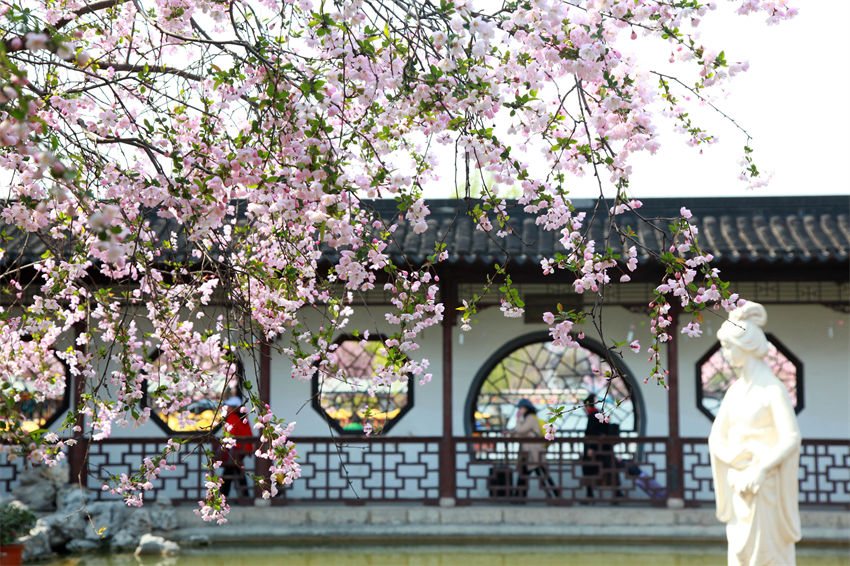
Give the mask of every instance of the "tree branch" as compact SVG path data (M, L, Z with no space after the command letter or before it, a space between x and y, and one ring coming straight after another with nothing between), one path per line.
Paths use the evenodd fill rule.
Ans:
M123 72L148 72L162 74L169 74L199 82L204 80L204 77L184 70L164 65L141 65L118 63L109 63L105 62L100 64L101 67L111 67L113 70Z
M74 12L75 18L66 18L58 21L54 27L57 31L75 19L85 15L122 4L129 0L102 0L102 1L87 5L80 9Z

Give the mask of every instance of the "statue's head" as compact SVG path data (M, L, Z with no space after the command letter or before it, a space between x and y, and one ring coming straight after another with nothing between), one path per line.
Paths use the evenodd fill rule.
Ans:
M740 350L743 354L760 358L766 356L769 350L769 343L763 331L767 318L766 311L760 303L748 302L731 312L727 321L723 323L718 332L717 336L727 356L733 364L736 357L735 349Z

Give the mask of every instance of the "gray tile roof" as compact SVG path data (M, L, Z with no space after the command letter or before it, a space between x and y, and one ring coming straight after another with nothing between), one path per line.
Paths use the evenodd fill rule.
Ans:
M806 197L692 198L646 199L639 212L644 218L657 219L656 224L666 230L667 219L677 216L681 205L689 208L694 216L692 220L698 227L703 248L713 253L718 265L763 266L817 266L841 270L846 279L850 246L850 196ZM475 228L475 222L467 213L477 201L461 200L431 200L427 202L431 211L426 232L416 235L408 222L398 215L395 201L368 202L383 218L397 220L398 228L387 251L398 265L420 265L433 253L436 241L445 242L450 255L447 265L459 268L489 266L505 260L506 254L514 268L537 268L541 259L562 249L555 234L544 230L535 223L535 218L514 203L508 203L511 233L503 240ZM4 231L7 237L0 245L6 252L0 263L0 269L7 269L13 264L24 265L37 260L47 248L38 237L6 226ZM618 224L634 228L638 241L648 248L658 250L665 242L665 234L638 220L631 212L617 217ZM176 224L152 213L148 220L162 239L175 230ZM164 254L163 258L180 262L188 260L184 239L180 237L176 249ZM601 242L605 229L605 214L601 214L590 230L594 239ZM587 211L590 218L595 201L580 200L575 202L578 209ZM328 249L323 262L334 263L337 254ZM611 206L610 202L601 205L604 212ZM621 245L615 241L611 246L617 250ZM650 259L644 253L640 260Z
M769 197L712 199L706 198L676 198L646 199L638 212L643 218L653 219L663 231L656 230L629 212L616 218L619 225L632 227L640 243L650 249L659 250L666 242L668 219L677 216L682 205L694 213L691 222L698 226L702 248L710 251L721 264L744 264L847 265L850 248L850 196L810 197ZM415 234L404 220L400 220L394 243L389 249L395 262L420 263L433 253L435 242L444 240L450 253L449 263L456 265L490 265L503 260L507 251L514 266L535 265L562 248L555 233L546 231L536 225L534 217L514 204L507 206L512 234L501 240L475 228L475 222L466 212L474 206L475 201L453 200L434 200L427 202L432 214L428 220L429 230L422 234ZM373 201L374 208L385 218L396 214L394 201ZM591 226L591 234L599 243L607 230L604 214ZM575 202L577 209L586 211L589 219L596 201L581 200ZM611 202L600 206L604 213L610 208ZM650 259L643 252L639 259ZM611 243L618 250L620 243Z

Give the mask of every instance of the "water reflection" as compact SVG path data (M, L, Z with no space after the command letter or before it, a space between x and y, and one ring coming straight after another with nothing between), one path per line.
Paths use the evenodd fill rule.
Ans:
M218 547L202 549L185 549L180 557L156 559L139 559L131 555L89 556L50 561L49 566L257 566L283 564L287 566L562 566L598 566L602 564L637 566L717 566L725 564L725 549L717 546L706 547L610 546L477 546L339 547L285 547L255 543L246 543L245 547ZM845 549L798 549L798 566L850 566L850 560Z

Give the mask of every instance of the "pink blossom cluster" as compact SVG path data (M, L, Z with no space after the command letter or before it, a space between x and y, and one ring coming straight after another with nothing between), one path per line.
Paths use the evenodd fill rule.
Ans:
M667 371L662 369L660 356L661 344L671 339L670 330L674 322L674 312L690 315L691 319L681 328L680 333L690 337L699 337L702 333L701 324L705 311L730 311L743 304L743 300L729 289L729 284L721 279L719 270L710 266L713 256L701 249L697 236L699 228L691 222L692 212L683 207L678 218L671 225L673 242L662 256L666 269L666 274L662 283L655 288L653 301L649 304L651 311L650 330L653 336L653 344L647 349L650 355L649 360L653 365L652 376L659 384L666 386L665 379Z
M544 424L544 438L550 441L554 440L557 432L555 423L548 423L548 422Z
M550 333L554 345L561 347L570 347L575 348L579 347L579 343L574 340L572 332L574 324L574 321L567 317L562 316L560 312L558 316L550 312L543 313L543 321L550 326Z
M103 490L115 495L120 495L128 506L141 507L144 502L144 493L153 489L155 483L163 471L174 471L177 465L168 463L168 458L180 452L181 444L170 439L165 447L158 456L144 458L139 470L134 474L130 475L123 473L116 477L112 486L104 485Z
M294 430L295 422L284 425L271 411L270 407L267 404L254 427L259 433L261 445L255 452L255 457L270 460L270 476L268 485L263 485L262 495L264 499L276 496L280 488L291 485L301 474L301 468L297 461L298 454L295 445L289 438Z
M226 497L220 493L220 489L224 481L222 477L212 474L207 474L204 485L206 492L203 500L198 501L198 508L193 512L205 522L215 522L220 525L225 524L231 507L226 503ZM213 463L220 465L220 462Z

